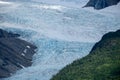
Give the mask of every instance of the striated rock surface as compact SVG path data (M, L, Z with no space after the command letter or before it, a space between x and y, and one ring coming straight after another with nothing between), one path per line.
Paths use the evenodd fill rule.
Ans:
M96 9L102 9L109 6L116 5L120 0L89 0L89 2L84 6L87 7L94 7Z
M34 55L35 51L34 51L36 48L36 46L35 46L30 43L25 41L18 38L21 35L17 34L9 33L1 29L0 30L0 78L3 78L8 77L12 74L14 73L18 70L24 67L27 67L31 65L32 64L31 60L32 62L32 56Z

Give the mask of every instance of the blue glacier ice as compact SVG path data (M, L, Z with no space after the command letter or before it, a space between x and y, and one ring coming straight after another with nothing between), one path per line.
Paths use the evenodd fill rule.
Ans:
M111 9L107 9L102 11L90 10L79 7L73 7L74 5L71 6L72 3L77 4L74 6L82 4L88 1L89 0L53 0L53 2L50 1L52 0L44 0L46 1L40 0L15 0L5 0L8 2L2 1L0 1L0 28L4 29L8 31L21 34L21 39L24 39L36 45L39 48L36 50L36 54L33 57L33 62L32 66L23 69L18 71L9 78L4 79L7 80L48 80L61 69L75 60L83 57L87 55L89 55L88 54L95 43L100 40L102 36L106 33L110 31L114 31L118 29L120 29L120 19L118 13L111 12L109 10ZM67 5L70 4L69 6Z

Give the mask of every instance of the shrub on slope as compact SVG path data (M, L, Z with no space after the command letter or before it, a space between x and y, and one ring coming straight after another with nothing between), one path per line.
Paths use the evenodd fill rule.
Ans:
M81 59L75 61L71 64L62 69L59 73L54 76L53 77L51 80L120 80L120 30L116 31L118 32L111 32L103 36L103 38L97 43L95 45L91 51L89 55Z

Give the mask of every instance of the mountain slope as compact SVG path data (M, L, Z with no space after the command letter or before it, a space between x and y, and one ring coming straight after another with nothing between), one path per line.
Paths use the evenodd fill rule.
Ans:
M96 9L102 9L109 6L116 5L120 0L89 0L89 1L86 5L86 7L90 7L90 6L95 8Z
M118 32L111 32L103 36L103 38L97 43L95 45L91 51L89 55L79 60L74 61L73 63L67 66L63 69L56 75L50 80L119 80L120 78L120 30L116 31Z

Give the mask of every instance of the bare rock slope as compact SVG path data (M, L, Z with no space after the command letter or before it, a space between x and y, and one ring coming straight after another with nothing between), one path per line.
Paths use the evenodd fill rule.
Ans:
M3 78L8 77L12 74L16 72L18 70L24 67L27 67L31 65L32 64L31 60L32 62L32 57L35 52L34 50L36 49L36 46L35 46L30 43L25 41L18 38L21 35L17 34L9 33L1 29L0 30L0 78Z

